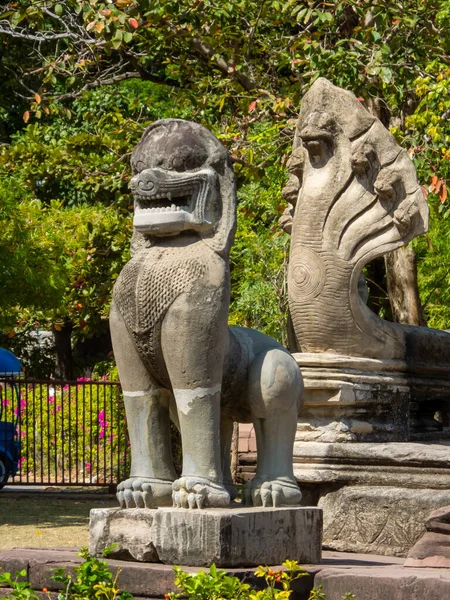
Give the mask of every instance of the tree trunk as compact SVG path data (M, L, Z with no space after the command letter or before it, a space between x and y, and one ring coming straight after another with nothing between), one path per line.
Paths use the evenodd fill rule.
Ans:
M386 268L387 289L390 301L393 321L406 324L423 326L427 325L420 300L418 287L416 254L413 249L407 246L389 253L384 257Z
M57 360L57 376L66 380L74 380L73 358L72 353L71 337L73 326L72 322L68 319L66 319L63 325L53 326L52 330L54 335Z
M392 312L392 321L400 323L423 326L427 325L419 295L417 275L417 262L414 250L410 246L393 251L385 256L387 288ZM390 122L390 114L385 102L379 97L369 98L368 107L370 112L380 120L385 127L389 128Z

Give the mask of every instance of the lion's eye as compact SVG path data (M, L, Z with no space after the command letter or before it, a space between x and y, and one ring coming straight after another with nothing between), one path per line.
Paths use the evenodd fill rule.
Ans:
M174 157L172 161L172 168L178 171L178 170L182 170L184 167L184 162L182 158L180 157Z

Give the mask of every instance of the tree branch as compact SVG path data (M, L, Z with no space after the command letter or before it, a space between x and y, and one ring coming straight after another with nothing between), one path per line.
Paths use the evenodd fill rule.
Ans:
M58 95L51 96L56 100L60 100L60 101L78 98L85 92L90 89L101 87L107 85L111 85L118 82L129 79L136 78L142 79L141 73L137 71L128 72L108 78L102 79L98 79L92 82L87 83L79 90L74 92Z
M226 61L224 58L217 54L215 50L196 36L192 40L193 48L205 59L214 61L217 67L221 70L224 75L233 77L245 90L249 92L253 90L257 87L256 82L245 74L235 69L235 65L230 61Z
M47 41L54 41L68 38L74 41L86 44L87 45L101 45L102 43L91 37L83 37L79 34L68 31L59 33L39 32L33 34L26 30L13 29L10 23L5 20L0 20L0 34L6 35L23 40L40 42Z

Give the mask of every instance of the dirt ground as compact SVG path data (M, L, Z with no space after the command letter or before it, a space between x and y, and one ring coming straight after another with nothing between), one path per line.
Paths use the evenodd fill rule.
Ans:
M70 547L81 548L88 545L89 512L91 508L97 508L118 507L117 501L113 498L108 497L102 498L98 494L91 497L82 496L78 498L72 494L68 498L57 494L50 496L37 493L30 495L26 494L22 495L0 492L0 550L16 547L41 548L56 547Z

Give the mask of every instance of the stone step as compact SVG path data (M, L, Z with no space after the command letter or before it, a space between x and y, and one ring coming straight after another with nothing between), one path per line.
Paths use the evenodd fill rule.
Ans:
M312 587L322 585L328 600L341 600L343 595L348 592L355 594L357 600L448 600L450 596L450 573L448 569L410 568L404 566L404 559L398 558L365 554L356 554L324 551L321 563L317 565L302 565L310 575L294 582L292 600L307 600ZM72 567L81 562L74 549L68 548L45 549L39 548L17 548L0 552L0 566L6 571L14 573L19 570L26 569L28 573L28 578L34 590L41 593L43 588L48 589L52 599L59 586L50 579L54 569L61 567ZM120 568L118 584L121 589L129 592L137 598L163 598L166 593L176 590L173 571L171 565L133 562L105 559L114 572ZM262 579L253 576L254 569L242 569L226 569L230 575L235 575L253 586L260 588ZM0 588L0 597L8 596L11 592L6 588ZM199 572L200 568L184 567L188 572ZM44 593L42 597L47 600L48 594Z

